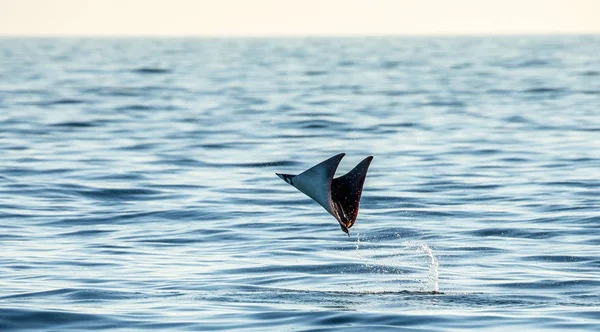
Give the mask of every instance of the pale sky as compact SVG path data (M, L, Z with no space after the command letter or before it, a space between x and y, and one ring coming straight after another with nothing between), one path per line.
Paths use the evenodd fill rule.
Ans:
M0 0L0 35L28 35L123 36L134 35L157 36L272 36L375 35L527 34L600 33L600 0L248 0Z

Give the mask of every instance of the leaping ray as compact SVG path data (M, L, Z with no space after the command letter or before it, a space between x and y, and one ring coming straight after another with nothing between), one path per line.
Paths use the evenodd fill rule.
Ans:
M346 174L337 178L333 178L337 168L341 160L345 155L343 152L324 161L297 175L283 174L275 173L283 180L308 196L325 208L325 210L335 217L339 223L342 230L350 236L349 230L355 223L358 213L362 191L368 168L374 156L369 156L362 161L353 169Z

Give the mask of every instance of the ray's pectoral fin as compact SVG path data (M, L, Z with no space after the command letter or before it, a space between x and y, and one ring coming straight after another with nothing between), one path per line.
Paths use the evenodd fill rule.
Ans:
M331 197L333 210L333 214L338 220L343 231L349 235L349 230L355 222L358 215L359 208L362 191L367 172L373 157L369 156L358 164L355 168L343 176L333 179L331 187Z
M275 174L287 183L294 186L293 179L296 175L287 174L283 174L277 173Z
M278 174L282 179L295 187L303 193L314 200L326 209L329 213L333 214L330 202L331 188L331 184L336 170L341 160L344 157L345 153L341 153L332 157L289 179L292 182L288 182L285 174Z

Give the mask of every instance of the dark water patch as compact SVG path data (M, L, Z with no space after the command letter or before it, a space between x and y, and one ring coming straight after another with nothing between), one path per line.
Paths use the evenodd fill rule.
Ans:
M421 103L420 106L439 107L458 107L463 108L461 107L465 107L468 105L464 102L458 101L428 101L430 102Z
M483 229L470 232L473 235L479 237L495 237L518 238L545 239L547 239L562 235L562 231L550 231L528 229L495 228L491 228L487 229Z
M574 288L597 287L600 286L600 281L596 280L583 279L565 280L547 280L526 281L518 282L512 282L495 284L494 286L497 286L505 288L524 289L566 289L571 290Z
M42 173L39 169L30 167L1 167L0 165L0 172L1 172L6 175L9 175L13 177L18 177L27 176L38 175Z
M588 70L586 71L581 72L582 77L583 76L600 76L600 71L594 70Z
M558 158L560 159L558 160L566 161L568 162L577 164L582 163L586 163L591 162L600 161L600 158L586 157L573 157L575 158L563 157L562 156ZM594 179L591 179L591 181L594 181Z
M114 328L121 326L124 322L117 320L106 315L100 315L80 312L80 310L74 311L54 310L50 309L0 308L0 330L5 331L11 331L34 330L39 331L52 329L61 330L81 329L86 330L96 330Z
M56 226L60 227L69 226L96 225L133 223L151 221L153 216L160 212L158 211L131 212L123 211L119 211L118 213L112 212L106 213L98 212L97 215L72 217L55 220L51 220L44 224L46 226Z
M532 59L530 60L513 60L500 63L498 64L502 67L508 69L514 69L531 68L544 67L549 65L551 63L547 61L539 59Z
M560 255L532 255L530 256L526 256L521 258L522 260L529 261L540 261L560 263L564 263L585 262L590 261L589 257L572 256Z
M83 237L92 237L109 233L110 233L114 232L110 230L79 230L81 231L68 232L60 234L58 235L60 236L73 237L78 237L76 238Z
M54 100L49 102L41 103L41 105L49 105L47 106L54 105L75 105L82 104L86 103L86 101L81 99L70 99L66 98L68 99L60 99Z
M323 91L335 93L336 92L347 92L359 94L361 93L362 86L357 84L352 85L346 84L339 84L335 85L327 84L323 84L325 85L321 85L318 89Z
M154 244L170 246L177 246L193 244L199 243L206 242L203 238L191 238L169 237L158 237L160 238L144 239L140 239L130 238L129 241L133 242L150 244ZM126 238L122 238L122 240L129 240Z
M580 91L576 91L582 94L589 95L600 95L600 90L578 90Z
M208 149L220 150L221 149L234 148L235 144L229 143L213 143L201 144L200 147Z
M7 241L20 241L27 238L27 236L18 234L4 234L0 233L0 240ZM0 219L8 219L8 217L1 216L2 214L0 213ZM1 227L0 227L0 231L6 231Z
M59 260L54 263L58 265L71 266L77 268L77 267L88 268L103 267L101 268L118 267L122 266L121 264L110 262L106 262L92 261L87 258L83 259Z
M541 87L537 88L531 88L523 90L522 92L528 94L559 94L567 92L568 91L564 88L554 88L544 87Z
M279 134L274 137L281 139L294 139L313 138L319 138L323 136L320 134Z
M338 66L343 67L352 67L356 65L357 64L353 61L349 60L343 60L338 62Z
M327 71L313 70L308 70L310 71L306 71L303 73L307 76L322 76L327 74L328 73Z
M162 108L160 106L152 105L133 104L135 105L131 105L121 106L114 109L117 111L143 111L158 110ZM167 109L171 106L166 106L168 107L166 107L162 109Z
M423 128L420 123L410 122L401 122L399 123L393 123L385 125L377 125L364 129L372 132L376 132L382 135L388 135L397 133L405 129L416 129Z
M119 150L128 151L144 151L151 150L157 147L159 145L156 143L138 143L136 144L135 144L124 146L118 148Z
M64 122L54 123L50 125L56 127L75 128L85 128L94 127L98 124L92 121L66 121L68 122Z
M381 95L389 97L408 96L417 95L421 95L429 93L428 91L420 90L385 90L379 92Z
M504 121L507 122L512 123L516 123L527 124L532 123L531 119L528 118L522 115L514 115L504 118Z
M600 268L600 259L594 259L596 260L591 260L587 261L586 266L588 266L592 268ZM595 242L597 243L600 242L600 240ZM595 256L594 258L596 258Z
M323 99L319 100L312 100L306 101L306 103L312 106L328 106L335 102L331 101L333 100L326 99Z
M100 200L121 200L125 201L130 200L147 200L155 198L155 197L163 192L156 190L149 189L127 188L92 188L94 189L79 190L75 192L78 194L90 198Z
M173 184L163 183L161 184L153 184L152 187L158 189L179 190L198 190L210 188L211 187L207 185L195 184L187 184L183 183Z
M500 96L509 95L519 92L518 91L506 89L493 88L485 91L486 94L497 95L502 95Z
M551 181L543 183L543 185L550 186L562 187L583 188L597 188L598 184L593 181L585 181L583 180L579 181L573 180L571 181Z
M465 63L456 64L451 66L450 68L454 70L457 70L469 68L473 67L473 63L469 62L463 62Z
M151 97L155 98L156 95L163 96L177 96L188 93L190 91L182 87L168 86L120 86L95 87L82 89L81 92L85 94L90 94L107 97L141 97L143 100Z
M392 61L384 61L380 63L381 68L386 69L394 69L400 66L404 65L404 63L400 61L396 61L390 60Z
M128 292L105 289L68 289L62 296L70 300L76 300L82 302L100 302L114 300L118 301L120 300L135 299L146 298L147 296L142 293L138 292Z
M286 167L299 165L300 163L295 161L287 160L280 160L282 161L264 162L246 163L228 164L225 166L234 167L252 168L275 167ZM221 164L217 164L215 165L222 166L222 164Z
M134 69L133 71L134 73L141 74L164 74L171 73L171 69L152 67L140 67L142 68Z
M578 218L574 220L577 223L585 225L589 225L598 226L600 229L600 216L588 216L590 217ZM594 208L586 207L585 209L589 211L594 211Z
M494 155L501 154L505 153L505 151L497 149L494 149L488 148L486 149L477 149L470 152L471 153L475 155Z
M478 246L471 246L467 247L457 247L452 250L461 251L465 251L469 252L471 251L475 252L496 253L504 253L509 251L509 250L501 248L492 247Z
M0 89L0 94L13 95L48 95L50 91L46 90L28 89Z
M88 177L92 180L102 180L106 181L115 180L126 181L143 180L148 178L148 176L144 174L138 173L116 173L112 174L102 174ZM96 164L98 164L102 165L103 163L104 162L100 161Z
M511 164L524 163L533 161L531 159L523 157L505 157L507 158L503 158L499 159L500 161ZM498 168L500 168L499 166Z
M159 154L156 155L162 159L150 161L149 164L162 165L170 165L190 167L199 167L197 168L209 166L211 164L189 157L174 156Z
M281 112L288 112L296 110L297 109L293 106L288 104L281 104L276 107L276 111Z
M337 121L326 120L314 120L298 121L289 123L287 127L295 127L303 129L340 129L346 127L346 123Z

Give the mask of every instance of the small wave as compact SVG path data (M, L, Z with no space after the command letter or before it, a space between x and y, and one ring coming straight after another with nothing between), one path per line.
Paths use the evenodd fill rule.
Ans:
M169 86L109 86L105 87L97 87L82 89L81 92L87 94L91 94L99 96L120 97L138 97L147 98L150 94L155 93L165 94L166 93L185 93L189 91L185 88Z
M394 69L402 65L402 62L398 61L384 61L379 65L384 69Z
M341 127L345 127L346 125L345 123L336 121L324 120L309 120L305 121L300 121L295 124L299 124L301 128L308 129L323 129L328 128L337 129Z
M560 235L560 232L554 231L550 231L534 230L530 229L524 230L505 228L492 228L488 229L477 230L469 233L473 235L481 237L496 237L519 238L546 239L555 237Z
M524 116L520 115L515 115L504 118L505 123L506 122L513 123L520 123L522 124L531 123L531 120Z
M69 232L60 234L59 236L76 237L80 237L95 236L99 235L113 232L114 231L106 230L81 230L79 231Z
M425 106L442 107L466 107L467 105L466 103L459 101L429 101L431 102L422 103L421 106Z
M574 287L597 287L600 285L600 281L596 280L584 279L575 279L571 280L549 280L527 281L508 282L504 283L499 283L495 285L500 287L522 289L534 289L538 290L543 289L568 289L572 291Z
M84 189L76 190L75 192L80 195L90 198L102 200L142 200L153 199L157 195L161 193L160 191L148 189L126 188L96 188L92 189Z
M524 93L533 94L556 94L565 92L567 91L563 88L555 88L542 87L538 88L532 88L524 90L523 91Z
M144 105L140 104L139 104L136 104L132 105L128 105L115 108L115 110L120 111L143 111L156 110L161 108L157 106Z
M227 166L240 167L246 167L251 168L258 167L256 168L267 167L277 167L294 166L299 164L298 162L289 160L281 160L283 161L263 162L249 163L231 164Z
M579 93L587 95L600 95L600 90L583 90L579 91Z
M464 68L469 68L473 67L473 63L469 62L464 62L466 63L462 63L451 66L451 69L455 70L466 69Z
M379 92L383 95L389 97L405 96L418 95L426 94L429 92L422 90L387 90Z
M51 126L58 127L81 128L85 128L97 126L96 125L93 121L85 121L87 122L79 121L69 121L67 122L63 122L55 123L51 124Z
M539 59L530 59L532 60L527 60L519 61L521 60L511 61L507 61L499 64L501 67L509 69L531 68L536 67L544 67L550 64L548 61Z
M164 74L171 73L171 70L163 68L147 67L141 67L143 68L134 69L133 71L134 73L143 74Z
M520 259L530 261L542 261L560 263L586 262L591 260L591 258L585 257L576 256L556 255L535 255L531 256L527 256Z
M327 74L329 72L325 71L313 70L308 70L310 71L306 71L303 73L307 76L322 76Z
M68 98L64 99L59 99L48 101L43 101L38 103L34 103L34 105L43 106L67 105L77 105L86 103L86 101L81 99L73 99Z
M347 60L343 60L343 61L338 62L338 66L343 67L351 67L355 65L356 63L352 61Z
M51 330L72 329L76 327L83 330L100 330L111 326L114 327L123 323L103 315L99 315L72 311L56 310L32 309L17 308L11 309L0 309L0 330L5 331L9 331L36 330L40 331L45 330Z

